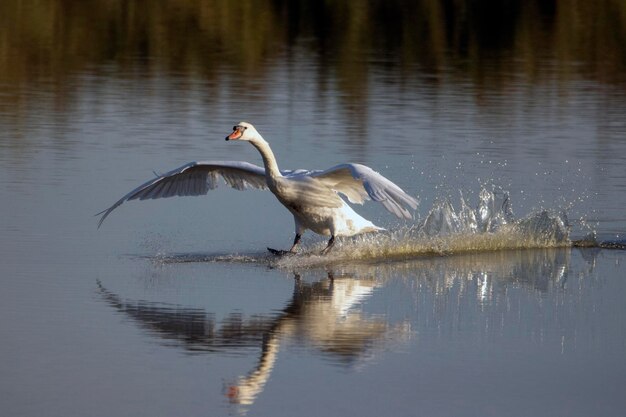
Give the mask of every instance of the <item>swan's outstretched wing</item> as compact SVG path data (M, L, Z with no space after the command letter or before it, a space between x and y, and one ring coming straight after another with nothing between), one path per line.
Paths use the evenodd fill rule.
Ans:
M267 188L264 169L256 165L240 161L212 161L202 162L191 162L171 171L161 175L141 185L127 194L107 209L97 214L102 216L98 224L98 229L109 214L116 208L126 201L139 199L140 200L164 198L176 196L195 196L207 194L209 190L216 189L218 181L218 175L222 177L226 184L238 190L249 188L263 189Z
M404 192L401 188L377 172L364 165L347 163L335 166L324 171L313 171L306 174L323 182L330 188L346 196L350 202L362 204L365 200L370 199L382 203L385 208L399 218L412 219L412 215L407 208L416 209L418 205L417 200ZM302 175L295 172L294 175Z

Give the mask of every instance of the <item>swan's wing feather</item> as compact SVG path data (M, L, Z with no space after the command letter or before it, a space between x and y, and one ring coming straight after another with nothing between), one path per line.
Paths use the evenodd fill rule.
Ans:
M148 181L128 193L107 209L97 214L102 216L99 221L98 228L113 210L126 201L165 198L176 196L195 196L207 194L209 190L215 189L218 184L218 177L221 176L227 185L239 190L243 190L249 188L266 189L265 172L263 168L256 165L241 161L202 161L198 162L191 162Z
M310 176L301 174L299 175L292 175L277 179L277 187L279 191L281 201L285 201L284 204L289 208L293 207L312 208L338 208L345 204L336 192L324 182Z
M407 208L416 209L418 205L417 200L406 193L397 185L377 172L366 166L358 164L347 163L338 165L323 171L312 171L306 174L323 182L330 188L346 196L350 202L362 204L367 198L382 203L385 208L399 218L412 219L412 215Z

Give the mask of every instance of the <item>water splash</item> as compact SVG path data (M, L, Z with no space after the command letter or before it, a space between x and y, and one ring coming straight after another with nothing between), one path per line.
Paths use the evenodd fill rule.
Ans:
M454 207L450 197L435 203L423 220L412 226L382 233L362 235L341 240L331 252L324 256L317 255L322 246L316 245L305 252L307 256L289 257L281 258L275 262L278 267L298 267L354 261L407 259L413 257L431 255L447 255L456 253L537 248L547 248L571 246L569 221L565 212L542 210L520 219L515 218L508 193L491 191L481 188L477 208L473 208L461 193L458 209Z
M491 191L484 187L480 191L474 208L461 192L456 209L450 197L438 200L422 219L411 225L388 231L339 239L332 251L322 257L321 253L326 241L317 239L315 244L305 245L297 256L276 257L264 251L240 254L218 253L164 253L160 251L156 256L148 256L153 261L161 265L184 263L249 263L281 268L303 268L346 263L395 260L402 260L427 256L438 256L472 252L488 252L521 249L583 246L604 247L592 237L572 242L570 238L570 224L565 211L539 210L519 219L515 217L508 193L503 191Z

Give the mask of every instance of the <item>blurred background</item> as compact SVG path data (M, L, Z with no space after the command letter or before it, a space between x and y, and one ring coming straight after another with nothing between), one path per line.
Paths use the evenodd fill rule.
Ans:
M338 81L332 85L342 97L342 104L351 108L350 115L361 122L365 116L370 73L374 70L397 77L399 82L409 83L417 78L439 87L448 82L471 83L473 97L480 106L487 91L512 89L522 80L529 84L554 83L566 84L574 80L587 80L624 90L626 62L626 4L619 0L584 2L569 0L526 1L506 0L469 1L461 0L433 1L372 0L364 1L248 0L244 1L194 0L133 1L111 0L5 0L0 5L0 76L2 117L17 125L37 103L30 101L29 91L34 89L46 91L55 107L72 106L84 86L77 74L100 72L127 80L168 75L179 79L198 78L218 84L227 81L226 72L236 71L242 75L236 80L261 95L266 87L258 82L269 71L275 70L277 60L290 62L289 68L297 70L298 57L304 56L316 65L310 76L316 77L319 95L332 88L326 84L330 76Z

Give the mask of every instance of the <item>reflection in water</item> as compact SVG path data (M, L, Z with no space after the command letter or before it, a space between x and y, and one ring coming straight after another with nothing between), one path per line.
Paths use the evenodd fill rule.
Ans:
M517 65L517 69L536 76L536 61L551 59L561 64L568 61L589 64L598 77L615 77L624 64L625 5L619 0L603 0L590 4L567 0L558 2L509 0L505 2L475 2L464 0L441 2L435 0L399 1L335 2L266 0L254 1L203 0L191 2L171 0L154 3L144 1L98 0L71 2L60 0L41 1L36 8L24 1L6 0L0 3L0 38L12 40L0 44L0 72L15 77L46 75L62 76L87 65L113 61L123 67L140 66L182 73L196 66L199 72L210 74L219 63L207 56L207 51L223 52L225 62L253 72L261 70L268 57L281 52L281 47L290 48L301 39L308 39L308 47L319 52L322 60L337 67L347 84L364 81L358 70L367 50L396 55L402 61L418 61L422 67L436 69L451 61L467 66L478 77L485 75L479 68L498 67L503 57L512 54L524 59L526 65ZM19 58L11 67L9 57Z
M422 267L413 271L418 281L426 283L435 294L441 295L446 293L456 286L460 287L462 292L467 290L469 286L473 286L478 302L491 302L498 291L504 291L508 285L520 285L527 289L544 293L555 288L562 288L567 281L570 250L563 250L530 250L464 255L458 256L452 263L435 258L422 262Z
M105 288L99 281L99 288L102 295L111 306L124 313L134 320L143 327L166 341L176 345L181 344L190 352L222 352L231 349L254 346L262 340L263 336L272 326L272 319L267 317L256 317L246 320L239 314L235 313L231 314L220 323L216 322L215 315L202 309L188 308L169 304L125 300Z
M338 364L350 365L366 354L379 341L408 333L408 328L402 324L391 328L381 316L368 316L355 308L372 294L379 281L369 278L335 277L329 272L327 277L312 283L305 282L296 274L293 298L278 316L257 316L246 319L239 314L231 314L220 323L216 322L215 316L200 309L193 309L157 303L124 301L117 295L109 291L99 282L99 291L111 306L133 318L142 326L167 341L177 341L191 352L228 352L241 348L260 347L261 353L256 366L247 376L240 377L235 384L227 388L227 395L234 404L250 405L263 389L272 371L281 343L286 340L294 340L312 346Z
M0 4L0 91L4 93L1 105L20 114L32 106L37 107L42 96L32 94L33 87L51 93L50 104L61 111L72 105L77 95L90 82L75 76L83 73L106 74L115 73L122 79L149 78L159 74L181 77L180 92L185 95L192 87L183 79L190 75L217 82L207 85L209 96L215 86L228 81L223 69L242 73L241 81L254 95L265 87L259 82L277 59L293 62L293 73L301 70L297 66L301 49L318 63L319 73L309 75L321 80L318 87L322 96L329 86L338 89L347 112L366 113L371 72L365 62L370 62L373 67L398 70L404 79L411 79L417 74L429 74L421 81L437 86L446 80L450 68L454 79L460 73L476 85L478 101L490 101L486 94L491 89L507 90L518 82L520 75L534 82L547 80L587 78L609 84L623 82L626 32L626 7L624 1L608 0L593 2L562 1L442 2L435 0L403 1L336 2L267 0L251 1L205 0L190 2L171 0L154 3L145 1L97 0L74 2L59 0L39 1L36 7L20 0L3 0Z
M282 346L288 343L296 343L311 347L336 365L349 366L378 351L383 344L396 343L411 339L412 335L419 333L421 338L428 336L429 330L455 327L464 322L485 322L484 328L477 331L476 337L492 337L504 334L508 325L514 333L526 306L514 298L521 295L515 288L522 288L524 294L545 294L556 290L556 297L569 283L571 249L544 249L467 254L447 257L432 257L398 263L334 265L330 270L304 269L295 275L293 296L285 308L275 315L244 317L240 314L231 314L219 323L213 314L203 309L195 309L159 303L126 301L98 283L101 295L115 309L127 315L170 345L180 346L191 352L231 352L242 349L260 348L261 352L253 369L225 388L230 402L241 406L240 413L253 404L268 382ZM398 284L409 290L415 303L414 316L398 318L367 312L370 299L388 286ZM531 323L532 334L543 334L545 322ZM597 252L589 251L587 265L592 269ZM568 335L562 335L561 348L566 349ZM591 276L589 270L581 276Z
M313 347L333 359L333 363L348 365L365 355L378 341L391 338L390 334L405 335L408 331L408 327L401 325L390 327L383 317L370 317L353 308L371 295L377 284L374 279L352 279L348 277L334 278L330 273L328 278L311 284L303 282L297 274L294 297L263 342L262 351L256 367L245 376L241 377L227 389L227 394L231 402L243 405L251 405L264 387L276 360L281 343L286 340L293 340Z

